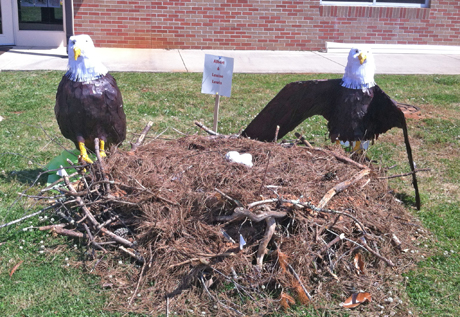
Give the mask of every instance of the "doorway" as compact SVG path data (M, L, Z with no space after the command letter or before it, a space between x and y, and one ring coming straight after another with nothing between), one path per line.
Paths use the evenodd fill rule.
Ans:
M0 0L0 45L14 45L13 21L12 0Z
M57 47L66 46L66 24L65 7L72 6L71 0L32 0L0 0L0 45L11 45L27 47Z

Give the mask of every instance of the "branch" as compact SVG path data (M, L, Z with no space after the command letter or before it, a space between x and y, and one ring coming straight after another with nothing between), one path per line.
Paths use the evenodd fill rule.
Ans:
M301 142L303 144L307 147L309 148L313 148L311 144L306 140L304 136L298 133L295 133L295 135Z
M332 151L316 147L314 148L307 148L307 150L313 150L322 152L329 155L333 156L338 160L347 163L351 164L361 169L367 169L368 167L353 160L345 156L335 153Z
M431 171L431 169L429 168L426 168L422 169L416 169L413 171L406 173L394 175L390 176L378 177L378 179L390 179L395 178L402 177L414 174L421 171Z
M259 246L257 254L256 262L256 266L261 270L262 270L263 262L263 258L264 256L267 252L267 246L271 239L275 231L276 227L276 222L274 218L272 217L268 217L270 218L266 218L266 222L267 228L263 238L260 243Z
M318 207L320 208L324 208L331 198L335 195L343 191L361 179L365 176L369 174L371 170L369 168L365 168L355 175L350 179L339 184L335 186L326 193L319 203Z
M131 143L131 152L133 152L143 143L146 136L153 124L153 122L151 121L149 121L140 134L136 143Z
M240 207L238 207L234 209L234 213L232 215L226 216L220 216L216 217L217 222L218 221L222 221L229 222L244 218L246 217L250 219L255 222L259 222L271 217L276 218L281 218L286 216L288 212L280 212L272 211L264 212L259 214L255 214L250 211L247 209Z
M220 134L208 128L203 124L197 121L195 121L195 125L196 125L200 128L206 132L211 135L217 136Z

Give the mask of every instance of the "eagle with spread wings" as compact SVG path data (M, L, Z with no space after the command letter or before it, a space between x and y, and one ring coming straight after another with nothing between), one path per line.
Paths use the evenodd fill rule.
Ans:
M416 197L416 206L420 210L420 200L411 149L409 141L405 117L397 105L374 81L375 65L373 56L370 50L364 47L355 47L350 50L344 75L342 79L317 80L293 82L286 85L253 120L242 133L243 136L262 141L274 141L276 132L276 127L279 126L278 137L282 137L291 131L306 119L315 115L322 115L328 122L327 126L332 143L338 141L355 143L355 149L359 148L361 142L375 139L381 134L394 127L403 129L405 143L413 178Z
M87 35L78 35L69 37L68 48L68 68L59 85L56 96L55 113L58 124L63 136L73 141L80 154L81 158L88 163L93 163L88 156L87 149L95 152L95 138L99 139L99 146L101 157L106 156L105 149L112 144L118 145L126 139L126 119L123 107L123 99L115 79L109 74L107 69L97 57L92 39Z

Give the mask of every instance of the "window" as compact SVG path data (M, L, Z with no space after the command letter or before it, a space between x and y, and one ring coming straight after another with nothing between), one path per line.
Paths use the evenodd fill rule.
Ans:
M63 31L63 14L62 5L60 4L60 0L18 0L19 30L46 30Z
M321 4L342 5L368 5L373 6L371 5L380 6L393 6L416 7L429 7L429 0L321 0Z

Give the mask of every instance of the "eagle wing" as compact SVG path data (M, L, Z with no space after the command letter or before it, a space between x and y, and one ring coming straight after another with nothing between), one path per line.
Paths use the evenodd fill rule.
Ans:
M367 113L364 117L363 120L367 130L365 139L372 139L380 134L384 133L394 127L400 128L402 129L406 124L405 118L403 113L392 99L377 85L373 87L374 95L368 109Z
M278 135L279 138L283 137L306 119L314 115L321 115L328 120L331 118L338 94L338 87L342 79L332 79L330 80L322 80L302 81L290 83L285 86L250 123L242 133L243 136L262 141L273 141L276 133L276 126L280 127Z

